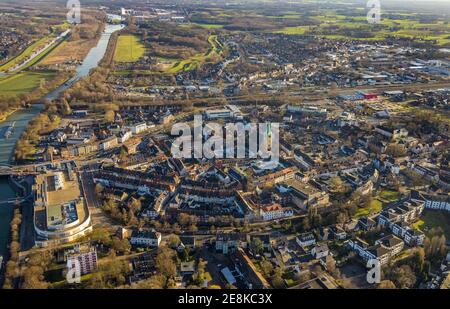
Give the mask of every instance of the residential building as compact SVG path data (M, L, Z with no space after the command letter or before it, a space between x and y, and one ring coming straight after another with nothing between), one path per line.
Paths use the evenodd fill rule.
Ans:
M240 235L237 233L218 233L216 237L216 251L220 252L224 254L228 254L235 251L238 248L240 239Z
M275 220L279 219L286 218L293 216L293 211L291 208L283 207L279 204L274 204L270 205L260 206L260 214L261 218L265 221Z
M134 231L129 242L133 245L147 247L159 247L162 238L161 233L154 231Z
M76 269L76 268L77 263L80 267L80 271L81 275L84 275L89 274L93 272L97 269L97 253L95 249L91 249L89 252L76 255L70 256L67 261L67 265L69 269Z
M118 146L118 139L115 135L104 140L99 143L99 149L105 151L113 148Z
M304 247L312 246L312 245L316 244L316 240L313 234L314 233L303 233L296 237L296 241L299 246Z
M320 259L325 257L328 256L329 252L329 249L327 244L326 243L322 243L320 244L316 244L311 251L311 255L315 257L316 259Z
M134 124L126 127L127 129L131 130L134 135L139 134L147 130L147 124L145 122L141 122L141 123Z

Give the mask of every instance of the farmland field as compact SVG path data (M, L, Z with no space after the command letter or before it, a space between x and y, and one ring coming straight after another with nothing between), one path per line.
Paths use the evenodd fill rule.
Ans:
M22 72L24 73L15 74L14 76L0 80L0 95L11 97L19 95L24 93L28 93L36 89L41 85L41 81L47 81L52 79L55 77L55 73L47 72Z
M141 58L145 53L145 49L144 45L140 42L140 37L133 35L123 35L119 37L114 57L114 60L118 62L135 62Z
M192 23L192 25L199 26L206 29L218 29L223 28L224 25L220 24L216 24L200 23Z
M306 33L308 31L309 27L307 26L299 26L295 27L287 27L280 30L274 31L275 33L279 33L291 35L302 35Z
M308 34L322 36L330 39L343 40L353 38L357 38L364 41L383 40L389 37L416 39L425 40L435 40L438 45L442 46L450 44L450 25L446 22L442 20L437 20L433 23L423 23L417 20L405 19L399 19L384 17L379 25L372 25L368 23L365 16L345 16L331 11L320 15L311 16L311 20L319 24L306 26L302 25L286 27L273 31L275 33L281 33L291 35L301 35Z

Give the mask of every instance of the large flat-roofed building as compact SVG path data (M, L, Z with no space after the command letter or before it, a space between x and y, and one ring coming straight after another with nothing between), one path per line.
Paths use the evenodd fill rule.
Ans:
M325 207L330 204L329 199L329 195L324 191L320 190L316 187L309 183L305 183L299 180L295 179L290 179L277 185L279 191L283 193L283 192L287 192L290 194L292 202L298 207L302 209L307 209L311 207Z
M33 187L34 195L34 224L36 235L36 245L42 247L54 244L58 244L70 242L82 237L87 233L92 231L91 219L89 210L80 189L81 184L78 177L73 177L73 171L60 171L37 175L35 179L35 183ZM60 183L64 184L62 187Z
M209 110L205 112L205 115L207 119L223 119L232 118L233 116L233 114L231 110L227 109L217 109L215 110Z

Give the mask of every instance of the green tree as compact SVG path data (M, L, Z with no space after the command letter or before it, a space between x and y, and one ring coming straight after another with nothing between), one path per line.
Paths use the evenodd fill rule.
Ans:
M176 256L175 251L169 248L164 248L164 247L159 250L159 251L156 258L156 267L158 271L158 273L163 275L167 278L174 277L176 274L176 265L174 260L175 254Z
M130 242L126 239L120 239L117 237L113 237L112 242L112 248L117 252L125 254L130 252L131 248L131 246Z
M271 275L273 271L273 266L271 262L266 260L264 260L260 262L260 265L261 269L265 276L267 276L267 277Z
M171 248L176 248L180 245L181 241L179 236L174 234L171 234L168 238L168 243Z
M278 275L274 275L271 280L271 282L272 286L276 289L281 289L285 288L285 284L284 281L281 276Z
M264 250L263 242L258 237L254 237L252 240L251 245L253 252L257 254L263 254Z

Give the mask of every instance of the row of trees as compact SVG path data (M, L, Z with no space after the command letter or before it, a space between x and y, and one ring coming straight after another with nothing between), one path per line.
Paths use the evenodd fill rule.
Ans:
M136 227L141 225L140 220L136 217L141 208L141 204L140 200L132 198L127 204L117 202L110 198L108 198L102 203L101 209L110 215L114 219L126 226L134 226Z
M28 289L45 289L49 287L49 283L45 280L45 273L48 269L52 258L52 253L48 251L44 251L40 252L37 252L31 255L28 259L25 265L22 270L22 283L21 288Z
M36 147L40 140L42 134L47 134L56 129L59 125L61 120L61 116L65 114L67 111L64 106L59 105L49 102L47 102L44 110L29 123L26 129L22 134L16 145L15 152L15 157L16 161L31 160L36 153Z
M6 264L5 280L2 288L14 288L14 281L18 276L18 272L19 254L20 246L19 231L22 220L22 216L19 209L15 209L13 218L10 224L11 237L10 250L9 254L10 254L8 262Z
M128 239L121 239L115 236L112 236L110 232L107 228L103 227L99 227L94 229L93 233L89 236L91 241L96 244L105 247L112 249L116 254L126 254L130 253L131 249L131 245Z
M87 288L94 289L104 289L106 288L111 289L126 283L126 277L130 270L128 262L125 260L118 259L114 250L111 250L109 254L102 263L98 267L98 268L92 275L88 281Z
M429 231L429 236L425 239L423 247L418 247L414 249L410 256L386 267L383 272L384 281L380 283L379 288L415 288L419 282L424 282L428 281L432 271L439 268L440 264L447 254L446 239L441 228L436 228Z

